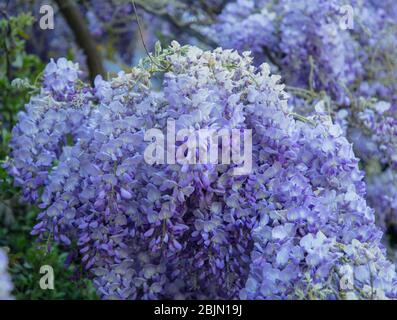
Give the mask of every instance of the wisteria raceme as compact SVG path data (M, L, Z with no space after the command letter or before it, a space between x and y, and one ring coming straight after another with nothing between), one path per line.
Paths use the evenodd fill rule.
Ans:
M265 60L275 63L280 68L288 84L296 86L310 86L318 90L327 89L334 94L340 95L342 90L339 83L349 85L353 79L362 73L362 67L357 56L357 43L348 31L341 30L339 26L340 16L339 11L342 1L335 0L331 1L318 0L314 1L267 1L239 0L228 5L219 17L219 22L211 30L221 45L242 50L252 50L261 62ZM270 60L267 55L271 55Z
M358 103L358 108L342 109L338 112L345 116L336 118L339 123L345 123L346 129L346 135L350 141L354 143L354 149L356 153L365 164L366 169L367 199L370 206L374 208L376 213L376 223L385 231L395 235L396 214L394 202L394 195L397 189L395 181L397 158L395 152L397 145L397 133L396 129L397 121L394 115L391 104L385 101L371 102L361 99Z
M4 250L0 249L0 300L9 300L13 299L11 292L13 288L12 282L10 277L8 273L8 259L6 254Z
M291 168L286 169L286 181L280 179L278 187L287 189L287 181L299 179L300 184L291 185L292 190L302 196L295 201L291 196L292 206L277 211L281 225L274 227L269 226L268 217L253 230L254 237L257 241L252 256L251 272L243 297L254 298L308 297L325 299L346 297L351 298L357 297L355 290L339 290L347 269L352 271L350 281L362 288L361 297L370 298L382 298L388 290L393 291L394 266L386 260L381 249L373 244L378 243L380 236L374 224L373 211L365 205L363 185L360 183L362 176L357 167L357 160L354 156L350 145L341 134L341 130L328 120L314 129L298 124L303 133L298 141L297 168L303 167L302 178L296 173L290 173ZM377 285L370 289L371 277L373 273L387 275L388 280L376 281ZM307 265L307 269L297 267L303 260ZM348 212L342 213L346 207ZM301 279L296 282L299 274ZM281 248L279 242L284 242Z
M288 85L311 88L318 91L324 90L340 103L348 104L350 100L346 87L357 89L357 83L360 83L359 93L367 97L376 93L382 99L395 99L395 91L390 77L396 78L392 69L385 68L385 64L380 62L385 60L394 63L396 37L392 31L396 29L396 21L386 3L383 6L370 0L360 1L320 0L310 1L236 0L227 5L214 25L206 29L209 35L213 37L223 46L240 50L251 50L260 62L266 61L274 63L280 70ZM347 25L346 12L342 10L347 4L353 9L352 25Z
M366 171L365 182L367 186L367 193L366 197L370 206L375 209L376 215L376 222L383 230L393 234L395 233L395 210L393 202L396 186L394 182L396 173L396 157L395 153L396 147L396 120L390 103L383 101L373 101L359 98L352 107L339 109L334 116L335 122L339 124L348 140L353 143L355 153L360 159L364 165ZM303 112L308 112L307 103L295 95L291 100L294 105L294 110L299 110ZM318 100L312 108L313 110L318 106L324 106L326 101Z
M397 131L396 127L397 123L397 119L395 118L388 112L391 107L390 103L382 101L374 104L372 108L368 107L366 109L359 112L354 116L364 137L362 140L369 140L368 143L376 148L369 147L363 152L358 152L363 154L364 158L378 157L378 160L383 164L388 164L394 168L396 168L397 157L395 153L397 145ZM355 141L356 149L360 150L360 141ZM356 139L352 138L352 142Z
M291 111L279 76L271 75L267 63L254 68L250 55L222 49L206 52L194 47L180 47L176 42L163 53L164 79L159 92L150 88L151 74L140 66L107 81L97 77L92 93L96 99L75 107L90 110L79 126L72 144L59 146L56 160L42 184L44 188L40 201L43 211L32 233L48 239L48 233L64 245L77 244L81 262L92 275L99 294L105 299L200 299L205 298L240 299L347 298L374 299L396 298L395 266L385 258L385 250L380 242L382 233L375 225L373 210L368 207L364 198L365 185L351 146L343 136L341 128L333 123L323 110L318 109L314 117L297 121ZM148 142L144 141L145 133L153 127L165 133L170 119L175 119L176 129L187 129L190 133L201 129L252 130L252 172L244 175L234 175L235 164L150 164L144 159ZM13 163L20 161L18 151L23 145L17 142L26 138L16 130L13 146ZM73 98L84 102L85 91L76 91ZM200 151L196 149L185 157L192 157ZM11 174L18 178L19 173L11 170Z
M44 71L43 87L38 95L33 97L26 106L26 110L18 114L18 124L13 128L10 146L14 150L11 156L12 160L5 164L14 177L15 185L22 188L24 201L35 202L39 197L39 189L46 184L49 171L57 161L62 151L62 147L71 143L76 139L80 131L79 129L91 111L93 96L89 87L78 87L77 82L78 78L78 66L61 57L57 62L51 61Z
M376 174L372 174L367 180L367 185L368 201L373 208L379 213L377 217L378 221L377 222L384 230L388 227L393 228L393 231L396 231L397 221L397 209L395 201L397 189L397 178L395 170L390 168L382 172L377 172Z

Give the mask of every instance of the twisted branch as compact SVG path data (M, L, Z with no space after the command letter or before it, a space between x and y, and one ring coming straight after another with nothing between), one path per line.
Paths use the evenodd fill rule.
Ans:
M100 54L97 49L97 46L86 25L84 21L84 18L77 7L75 5L73 0L55 0L61 12L69 26L73 32L77 43L83 50L86 56L86 60L89 71L91 82L93 82L96 76L99 75L105 76L105 72Z

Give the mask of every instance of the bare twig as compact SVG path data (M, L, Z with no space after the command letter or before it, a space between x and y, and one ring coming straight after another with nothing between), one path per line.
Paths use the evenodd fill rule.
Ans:
M144 40L143 34L142 33L142 29L136 7L135 2L136 1L132 0L132 3L136 19L136 20L138 27L139 32L142 44L145 50L147 55L150 59L152 62L152 63L156 64L154 60L153 60L149 51Z

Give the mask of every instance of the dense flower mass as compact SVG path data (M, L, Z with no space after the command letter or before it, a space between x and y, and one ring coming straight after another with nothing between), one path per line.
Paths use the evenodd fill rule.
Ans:
M237 0L228 4L219 16L215 25L208 28L207 32L223 46L243 50L251 50L260 61L270 61L281 70L288 84L301 87L309 87L317 91L325 90L341 103L350 103L347 88L353 88L363 95L372 97L375 93L384 98L396 97L388 77L393 76L393 71L382 62L395 54L395 46L396 40L391 31L396 29L397 22L390 9L391 1L385 1L382 5L368 0L360 1L324 0L306 1L284 0L280 1L266 0Z
M13 129L10 145L14 150L12 155L13 161L6 165L14 176L16 186L21 187L23 191L23 197L25 201L34 202L39 198L39 190L46 184L49 171L59 158L63 147L73 142L79 134L81 126L86 119L91 109L93 96L90 89L84 86L78 87L78 66L61 57L57 62L51 61L47 66L44 73L43 87L38 95L33 97L26 106L26 110L18 114L18 124Z
M26 200L36 201L43 210L32 233L46 239L50 236L64 245L79 248L77 258L91 274L99 294L105 299L194 299L201 298L240 299L347 298L372 299L396 298L397 282L394 265L387 260L381 242L382 232L375 226L373 210L368 207L364 198L366 190L352 146L343 135L343 130L320 108L309 118L298 117L292 112L279 76L271 75L269 64L253 67L251 55L220 49L205 52L195 47L182 47L176 42L156 58L155 67L165 74L159 91L150 86L154 68L144 69L145 63L108 81L98 77L92 89L76 80L77 70L63 59L49 64L41 93L30 101L13 132L12 158L7 166L17 185L23 187ZM191 132L203 129L252 130L252 170L248 175L234 175L237 164L183 163L149 164L145 159L147 130L155 128L165 133L170 118L175 120L176 128ZM200 153L189 149L186 159Z
M229 2L218 16L215 24L205 28L207 34L215 39L223 47L252 51L258 63L269 62L276 71L281 73L292 97L289 101L296 111L311 114L314 110L313 106L320 100L328 100L328 111L336 122L342 125L346 136L354 145L354 150L366 167L375 160L382 166L395 168L396 132L396 65L397 31L396 7L394 1L355 0L348 1L332 0L299 1L295 0L236 0ZM375 205L378 219L383 226L384 212L379 212ZM368 177L367 184L373 183L376 178Z
M379 214L377 223L384 229L388 227L392 228L393 233L397 231L397 206L395 201L396 197L397 183L396 171L390 168L385 171L371 175L367 184L368 200L370 204Z
M8 273L8 259L6 253L2 250L0 248L0 300L8 300L12 299L11 293L13 286L10 277Z

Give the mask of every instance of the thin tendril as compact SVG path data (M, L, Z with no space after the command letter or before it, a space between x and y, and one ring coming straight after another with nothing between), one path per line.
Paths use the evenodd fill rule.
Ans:
M134 0L132 0L132 3L136 19L140 36L142 43L147 55L153 64L162 69L165 69L164 66L160 65L155 61L153 59L147 47L143 36L142 29L139 17L137 11L136 5Z

